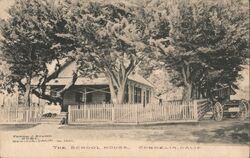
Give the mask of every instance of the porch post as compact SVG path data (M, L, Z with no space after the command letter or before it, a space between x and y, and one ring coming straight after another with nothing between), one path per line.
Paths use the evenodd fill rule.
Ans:
M144 96L145 88L142 86L140 86L141 90L141 104L143 107L144 103Z
M71 106L69 104L68 109L68 124L72 123L71 122Z
M130 88L131 86L131 104L134 104L134 83L131 83Z
M132 103L132 93L131 82L128 82L128 103Z
M85 86L84 91L84 105L88 104L86 103L87 99L87 93L86 95L87 91Z

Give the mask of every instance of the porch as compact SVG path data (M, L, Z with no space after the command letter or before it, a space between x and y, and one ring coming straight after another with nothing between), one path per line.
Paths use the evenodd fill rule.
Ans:
M107 104L113 103L112 102L112 100L110 92L109 85L104 84L102 85L75 85L73 86L65 92L63 96L62 111L67 112L68 112L68 106L70 105L75 106L86 105ZM152 87L147 86L133 81L128 81L125 90L124 103L127 104L142 104L144 107L152 102ZM60 85L54 85L49 88L50 94L53 95L51 96L56 95L57 91L61 90L64 87Z

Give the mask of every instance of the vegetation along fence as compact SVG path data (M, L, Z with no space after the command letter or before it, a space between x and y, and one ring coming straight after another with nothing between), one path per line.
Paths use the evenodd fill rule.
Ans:
M0 109L0 124L3 123L32 123L39 122L41 118L42 114L42 110L44 110L40 107L3 107L1 108Z
M194 101L188 102L173 101L169 102L165 102L161 105L157 104L146 105L144 108L141 104L130 104L114 105L110 104L90 105L80 105L82 106L73 105L69 106L68 124L72 124L91 123L95 122L112 123L126 123L139 124L158 123L162 123L167 122L165 123L178 122L194 122L198 121L199 117L198 106L196 105L200 105L205 101Z

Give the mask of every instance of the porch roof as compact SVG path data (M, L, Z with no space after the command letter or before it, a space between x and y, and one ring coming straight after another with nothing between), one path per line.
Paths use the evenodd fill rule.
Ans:
M81 77L76 80L75 85L108 85L108 80L105 78L87 78ZM49 86L56 85L65 85L69 83L70 81L71 83L72 78L68 77L62 77L54 79L47 83L47 85L51 85Z

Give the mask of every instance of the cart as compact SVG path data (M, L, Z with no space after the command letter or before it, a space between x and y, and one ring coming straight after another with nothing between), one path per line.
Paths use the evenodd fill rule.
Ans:
M211 91L211 96L210 100L212 103L211 109L213 113L213 117L216 121L220 121L224 118L222 117L228 117L241 118L239 119L244 120L247 118L248 114L248 102L245 100L230 100L230 95L233 95L237 93L228 85L221 85Z

